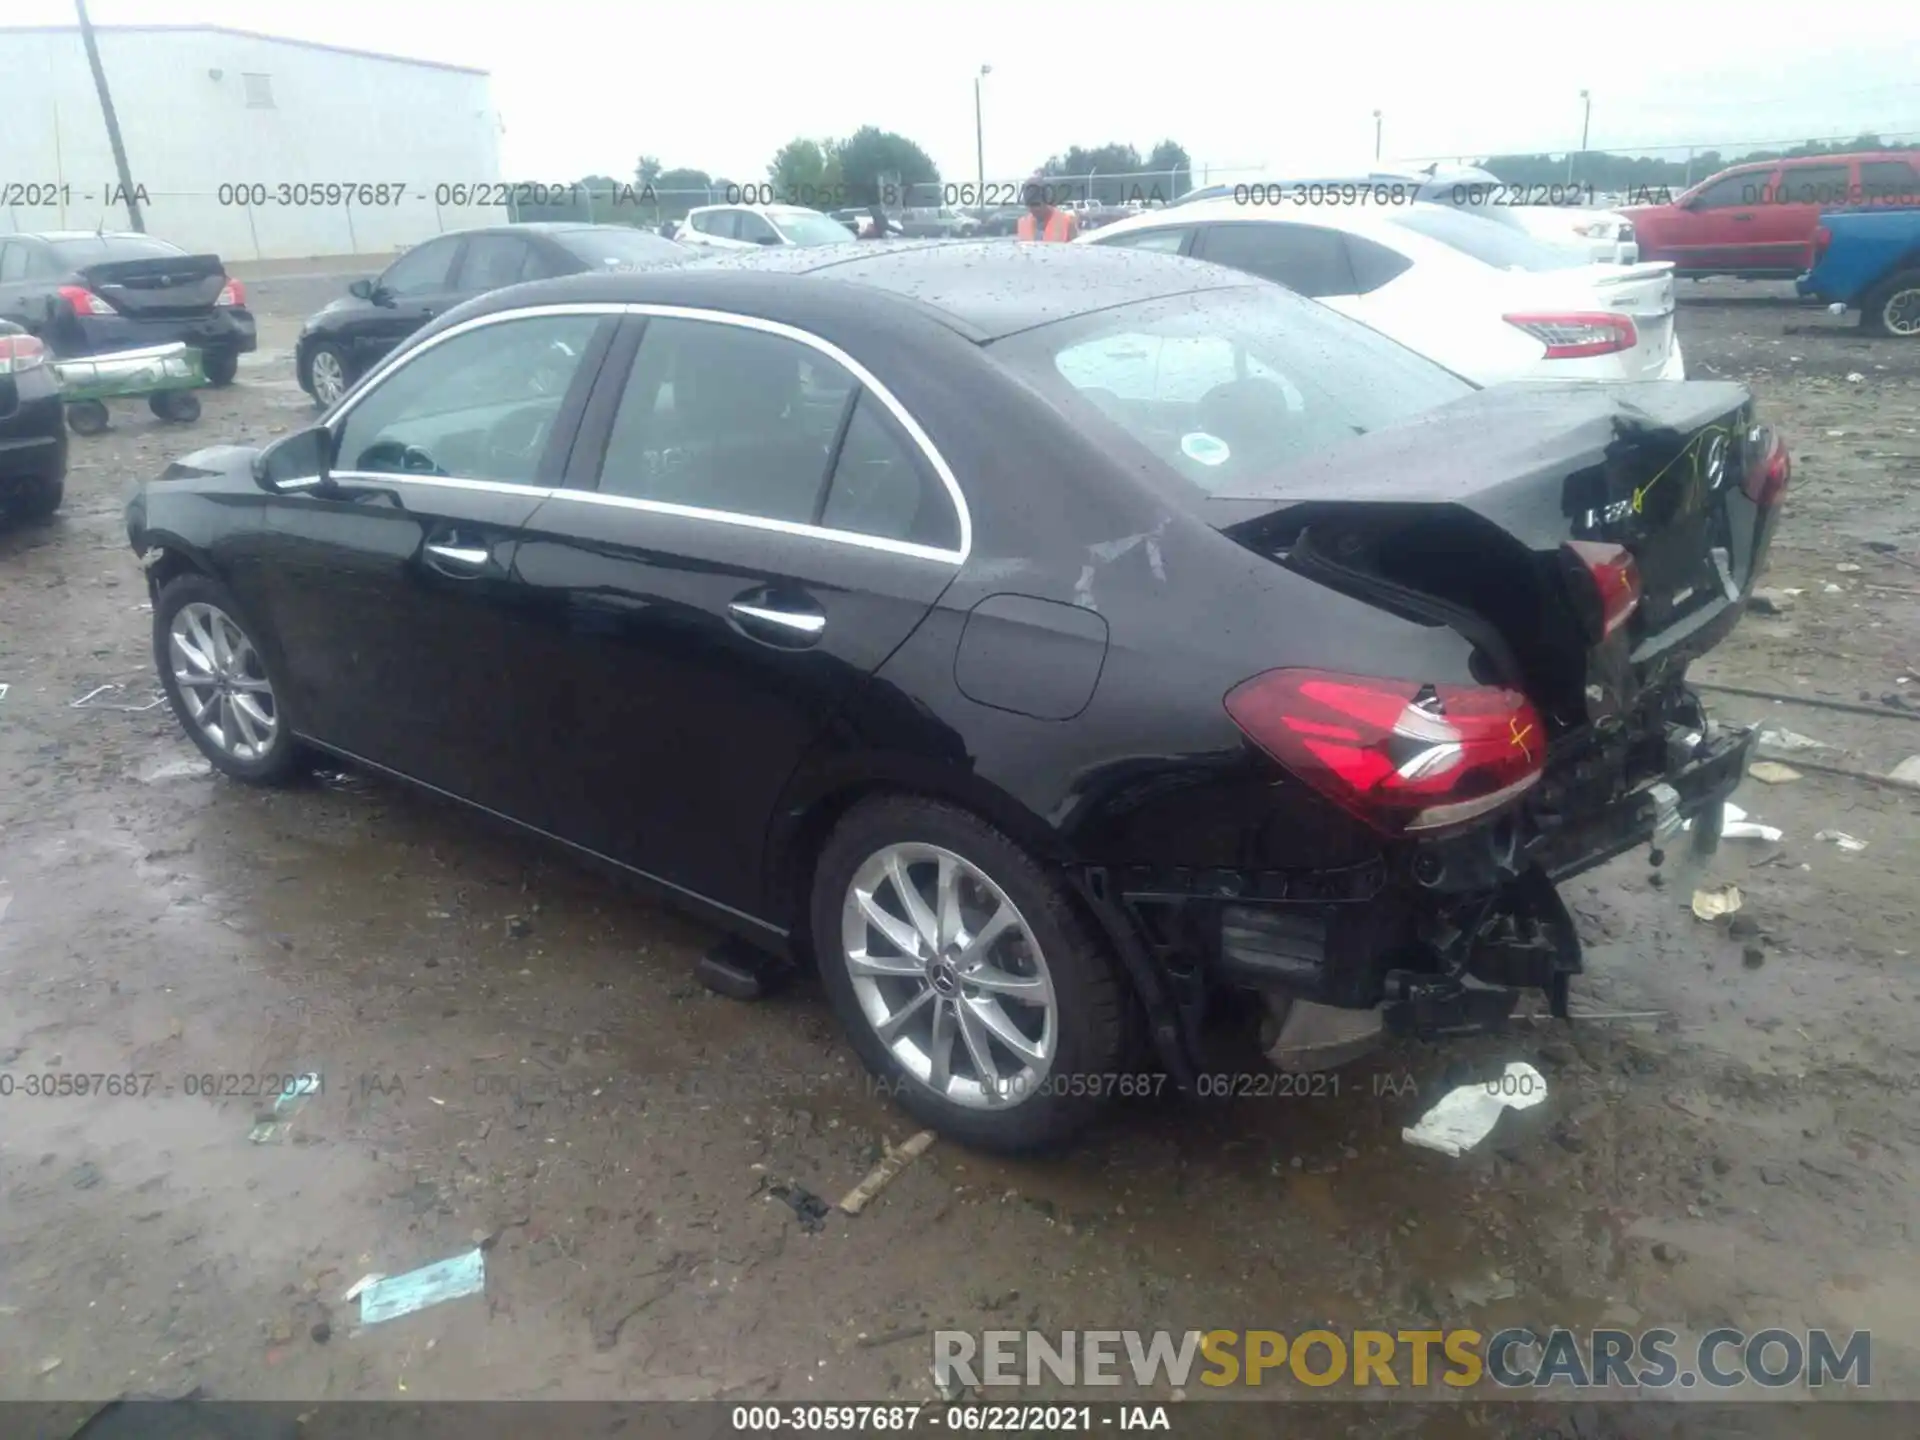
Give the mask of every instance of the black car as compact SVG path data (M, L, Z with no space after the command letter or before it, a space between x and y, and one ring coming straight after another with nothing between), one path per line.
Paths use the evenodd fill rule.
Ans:
M697 258L695 252L673 240L629 226L547 222L504 225L447 234L409 248L377 278L355 280L347 296L324 307L305 322L296 345L296 376L300 385L322 408L332 404L369 368L434 317L467 300L504 286L595 270L643 267Z
M242 282L227 275L221 258L212 254L189 254L169 242L141 233L49 232L0 236L0 317L22 325L64 359L180 342L199 348L208 380L215 385L229 385L236 375L239 355L257 349L256 329Z
M1133 1042L1143 1036L1175 1084L1215 1094L1235 1030L1268 1020L1274 1062L1308 1069L1358 1052L1387 1032L1443 1033L1499 1023L1531 989L1563 1013L1580 946L1554 882L1697 819L1695 844L1711 845L1751 739L1710 724L1684 670L1734 626L1772 537L1788 460L1737 384L1535 385L1482 390L1280 286L1180 258L1097 247L905 242L783 250L642 274L582 276L491 296L438 319L316 426L261 450L221 446L180 460L129 502L129 539L149 566L159 675L189 737L228 776L274 782L318 752L395 774L611 863L770 953L811 954L863 1060L916 1116L970 1142L1019 1149L1062 1140L1112 1095L1142 1091Z
M54 512L63 499L68 443L59 386L44 343L18 325L0 319L0 514L12 520L41 518Z

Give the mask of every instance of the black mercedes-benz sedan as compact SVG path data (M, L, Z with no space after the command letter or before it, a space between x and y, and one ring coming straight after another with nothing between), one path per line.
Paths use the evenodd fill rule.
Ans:
M408 249L378 276L353 281L347 293L307 318L296 341L295 376L321 409L336 402L361 375L434 317L489 291L525 282L597 270L639 268L698 259L699 252L657 234L625 225L570 222L528 222L461 231L439 236Z
M1009 1149L1061 1142L1111 1097L1171 1084L1216 1094L1237 1032L1295 1071L1340 1063L1390 1033L1442 1034L1502 1023L1530 993L1563 1016L1580 947L1554 882L1695 821L1693 844L1710 848L1751 739L1709 721L1684 671L1734 625L1770 542L1789 470L1785 451L1735 384L1546 385L1480 390L1315 303L1225 269L1140 251L964 242L792 249L641 274L580 276L500 291L437 319L310 428L261 450L216 446L177 462L130 501L129 538L148 569L159 676L188 736L228 776L276 782L317 754L385 771L612 863L771 954L810 957L863 1060L914 1115L967 1142Z

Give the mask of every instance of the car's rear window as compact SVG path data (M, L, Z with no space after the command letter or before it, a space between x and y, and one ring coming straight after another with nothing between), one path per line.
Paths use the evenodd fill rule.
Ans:
M1210 492L1467 395L1476 387L1443 368L1354 321L1272 285L1204 291L1117 307L1024 331L990 346L995 357L1061 401L1093 431L1116 425L1179 475Z
M150 259L178 256L186 253L170 243L148 236L129 236L107 235L54 240L49 242L50 247L61 260L73 265Z
M1591 263L1591 257L1573 248L1555 245L1531 236L1511 215L1502 215L1498 222L1461 207L1434 205L1405 206L1391 215L1391 222L1446 245L1477 260L1503 270L1546 271L1575 268Z
M656 234L636 229L608 227L551 232L551 239L592 268L615 268L691 257L685 246Z

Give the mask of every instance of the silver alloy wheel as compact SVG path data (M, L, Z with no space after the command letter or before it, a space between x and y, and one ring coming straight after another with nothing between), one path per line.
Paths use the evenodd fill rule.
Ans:
M240 761L258 761L264 757L278 733L279 719L276 701L255 647L233 619L213 604L197 601L182 606L169 625L169 653L173 676L191 720L214 745Z
M1035 936L1013 901L980 869L952 851L928 844L902 843L885 847L864 861L849 885L842 912L843 955L857 1000L879 1039L908 1073L943 1097L971 1109L1014 1105L1038 1092L1050 1071L1058 1043L1058 1013L1050 975Z
M1906 337L1920 336L1920 284L1900 290L1889 296L1883 305L1882 320L1885 329L1891 334Z
M315 351L309 362L309 376L315 398L323 405L329 406L338 400L348 387L343 367L339 358L330 350Z

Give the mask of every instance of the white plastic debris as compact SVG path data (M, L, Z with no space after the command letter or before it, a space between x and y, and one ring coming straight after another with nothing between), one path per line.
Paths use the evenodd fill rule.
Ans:
M1864 381L1865 377L1863 372L1849 372L1845 378L1850 383L1860 383Z
M1869 843L1838 830L1822 830L1815 833L1816 840L1832 843L1838 846L1841 850L1851 853L1863 852Z
M1723 807L1721 836L1727 839L1754 839L1778 844L1784 837L1782 831L1778 828L1750 821L1746 811L1728 801ZM1683 823L1683 830L1692 830L1692 820Z
M1697 889L1693 895L1691 905L1692 911L1699 920L1708 921L1737 912L1742 906L1743 901L1741 893L1736 884L1728 883L1709 889Z
M1849 562L1840 562L1835 565L1836 572L1845 574L1858 573L1862 571L1863 567L1857 563Z
M1826 743L1782 727L1765 727L1760 730L1758 738L1760 744L1788 751L1824 750L1833 748Z
M1533 1066L1525 1062L1509 1062L1501 1078L1457 1086L1433 1106L1416 1124L1403 1128L1402 1137L1406 1143L1456 1158L1467 1153L1490 1133L1505 1109L1528 1109L1547 1099L1546 1081Z
M1914 755L1903 760L1889 772L1889 777L1896 780L1920 785L1920 755Z
M1755 762L1749 766L1748 774L1753 778L1769 785L1789 783L1802 778L1801 772L1779 762L1763 760Z

